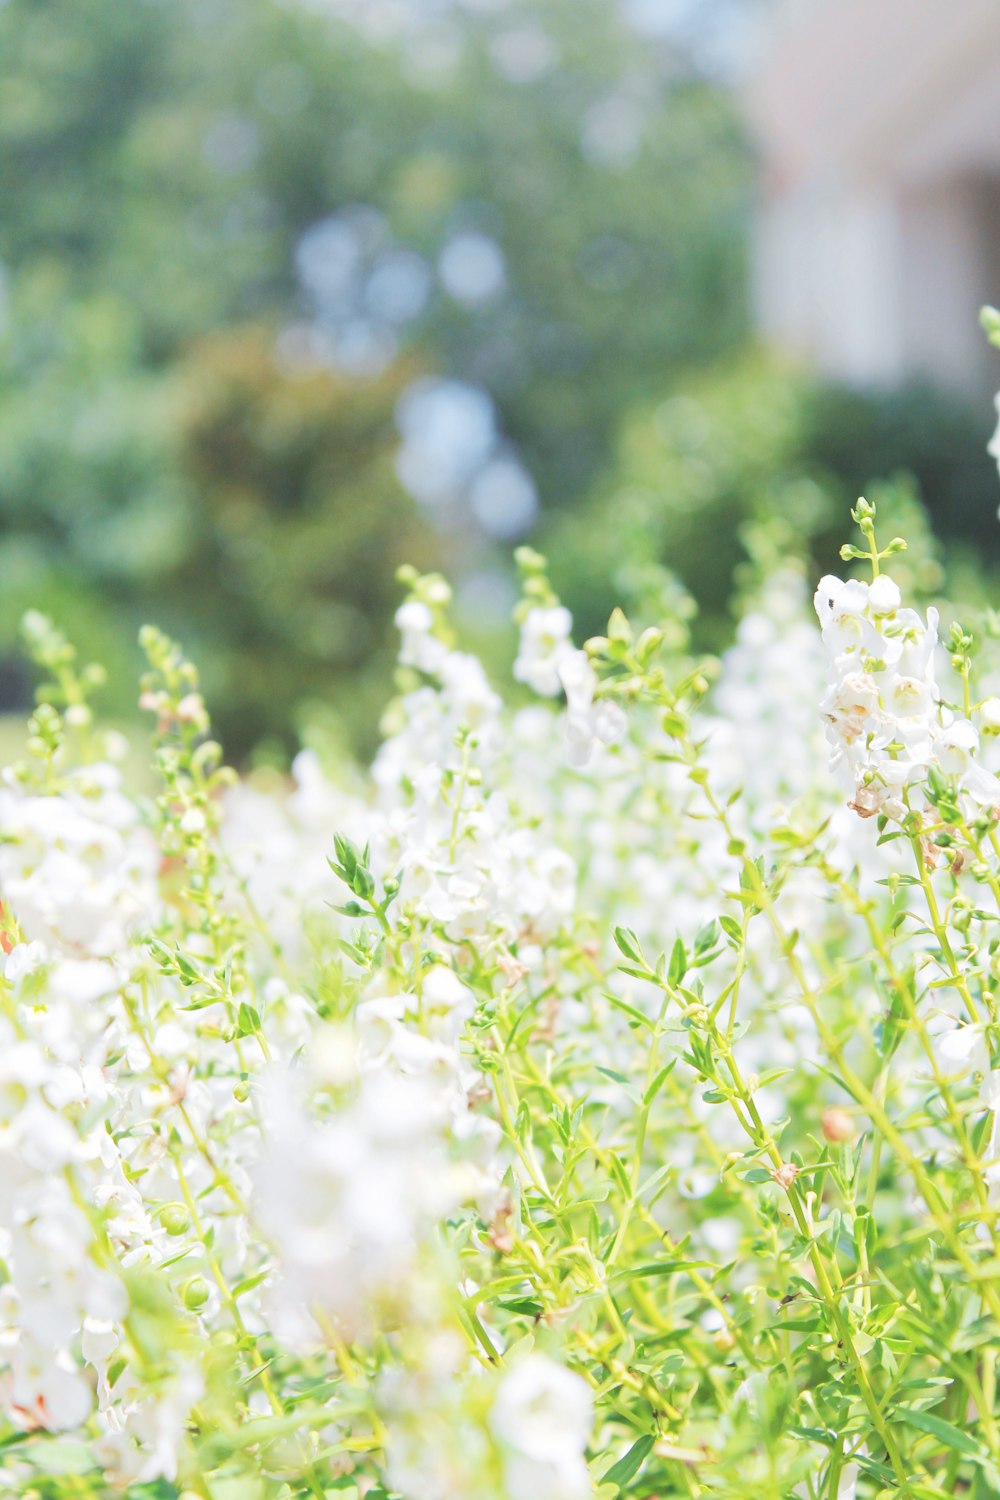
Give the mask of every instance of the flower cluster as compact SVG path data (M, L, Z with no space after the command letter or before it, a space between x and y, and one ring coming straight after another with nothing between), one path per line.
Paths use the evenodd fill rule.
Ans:
M907 814L907 791L926 779L933 767L956 780L958 790L977 806L1000 806L1000 782L978 762L979 732L969 719L943 705L935 674L935 657L938 645L938 611L930 609L925 622L915 610L903 607L898 586L882 573L869 582L823 577L816 591L816 606L833 678L822 706L835 767L842 767L855 791L853 806L864 817L881 814L900 821ZM861 501L856 516L870 524L867 503Z
M464 1201L477 1204L487 1221L499 1202L501 1172L498 1162L501 1134L495 1121L475 1112L485 1080L463 1060L458 1040L475 1007L472 995L449 968L436 964L421 976L419 993L365 997L355 1009L355 1038L331 1028L314 1036L308 1059L267 1079L264 1093L266 1141L256 1175L257 1216L280 1257L274 1325L294 1347L369 1331L390 1317L411 1311L406 1305L420 1279L420 1252L433 1226Z
M811 622L802 563L792 557L748 586L734 645L719 661L690 654L687 602L670 580L649 622L613 614L605 635L578 645L539 555L523 550L514 705L453 635L445 580L405 573L397 694L369 773L301 751L288 772L237 777L223 765L192 663L158 630L145 630L141 705L153 721L152 774L130 781L120 737L97 728L89 699L101 680L41 616L28 621L28 644L44 675L23 758L0 775L0 1492L54 1500L122 1494L136 1500L453 1500L612 1500L661 1494L924 1500L1000 1491L993 1348L1000 1332L997 996L1000 991L1000 702L983 689L1000 678L988 621L952 626L941 647L936 613L905 606L875 540L873 506L857 506L870 580L823 578Z

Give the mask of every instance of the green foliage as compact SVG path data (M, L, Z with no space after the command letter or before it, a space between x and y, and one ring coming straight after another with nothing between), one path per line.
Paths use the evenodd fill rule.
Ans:
M731 596L749 564L759 577L784 554L807 555L817 573L835 567L839 538L836 519L875 480L897 477L875 488L886 523L910 536L911 554L896 572L924 595L942 584L941 555L963 580L962 592L985 593L989 585L981 570L998 557L995 466L984 452L985 435L962 405L923 386L879 397L818 380L796 368L756 354L683 380L666 399L632 412L619 432L614 462L576 515L551 521L547 533L560 590L586 629L596 629L617 599L627 599L645 615L642 600L658 570L672 569L701 606L695 638L705 648L718 649L731 638ZM927 516L939 541L928 535Z
M192 660L158 627L143 629L142 707L154 717L155 798L136 804L123 789L86 703L96 677L48 619L30 616L25 639L43 675L24 762L4 771L0 1008L7 1048L5 1207L8 1343L0 1470L12 1493L39 1500L126 1493L136 1500L317 1500L317 1496L571 1500L720 1495L730 1500L946 1500L1000 1489L995 1350L1000 1324L997 1134L1000 924L1000 698L979 695L997 675L998 647L975 620L944 632L952 674L938 683L938 620L904 603L896 576L913 556L870 496L853 505L857 537L839 550L871 579L825 577L817 594L823 653L784 575L752 605L739 667L697 661L667 617L643 630L619 608L581 651L545 617L561 609L542 555L522 549L521 656L544 689L555 656L568 701L512 715L450 633L445 580L402 568L410 612L393 727L363 795L311 765L292 791L224 768ZM54 1203L80 1250L70 1263L57 1230L33 1242ZM815 725L819 703L845 782L837 791ZM49 1313L62 1345L37 1348L35 1329ZM65 1055L84 1037L86 1094ZM731 743L776 746L758 766Z
M0 257L6 291L0 325L0 651L11 646L24 607L54 608L84 650L108 662L113 683L128 681L135 628L151 614L196 644L226 743L241 754L268 731L288 736L304 695L332 690L357 744L370 735L386 673L384 636L388 589L402 553L425 566L433 544L392 472L394 402L421 368L484 385L548 505L574 501L602 465L622 414L658 387L667 369L729 349L740 336L748 157L730 103L668 47L654 48L627 30L611 0L538 0L531 20L550 37L555 65L519 82L499 71L494 50L510 19L457 7L443 25L456 51L452 65L420 64L420 46L377 45L329 12L259 0L144 0L110 8L100 0L12 0L0 9ZM452 233L469 228L492 236L505 256L506 287L487 307L468 309L435 288L402 358L377 380L294 376L268 349L280 327L303 313L293 254L303 231L323 217L360 202L378 209L393 240L435 264ZM601 110L639 121L637 144L607 154Z

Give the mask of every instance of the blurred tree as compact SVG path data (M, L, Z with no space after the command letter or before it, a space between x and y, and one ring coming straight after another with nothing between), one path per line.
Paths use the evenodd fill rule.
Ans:
M555 584L578 618L581 635L601 630L614 603L641 600L664 567L675 573L700 604L694 635L700 648L717 651L729 642L734 585L748 559L748 538L779 523L783 548L806 555L813 574L839 570L844 515L855 499L886 475L902 480L884 492L886 523L912 537L927 529L918 504L922 501L941 541L939 551L970 586L970 550L979 552L979 593L988 587L990 560L996 561L996 471L974 415L945 395L920 385L889 394L862 393L815 377L795 367L752 352L715 370L698 372L679 381L666 397L640 406L623 421L609 468L572 518L553 516L539 542L551 554ZM913 586L941 587L940 573L923 569L914 574Z
M5 506L0 558L6 585L0 596L0 636L11 642L25 608L36 605L58 615L85 653L105 660L120 698L109 706L122 715L131 711L139 662L134 643L139 624L148 616L185 638L201 661L217 724L237 754L271 731L289 732L304 699L334 688L349 729L363 738L375 723L390 669L396 568L405 560L429 567L443 547L395 477L393 407L413 372L402 360L377 379L355 382L314 363L292 368L281 361L269 331L245 326L205 338L163 371L136 368L131 358L134 323L123 303L95 296L62 303L49 275L20 283L29 306L12 311L0 379L0 490ZM22 684L16 675L6 683L9 698Z
M1000 533L997 526L996 468L985 450L993 425L993 412L972 412L964 402L919 381L875 398L845 386L825 385L815 391L807 412L801 445L814 462L840 478L847 492L861 491L872 476L904 470L913 475L939 537L980 551L985 560L1000 561Z
M266 725L287 731L295 693L332 685L378 646L394 549L381 544L387 529L414 546L415 511L392 476L393 410L406 381L426 368L484 389L493 401L501 443L513 445L549 506L574 501L599 473L622 415L659 389L669 370L734 348L743 333L743 244L750 162L728 101L671 46L632 33L614 0L514 0L492 7L412 7L401 32L376 34L377 0L348 25L338 7L256 0L9 0L0 10L0 255L7 312L0 324L0 564L18 580L0 608L0 651L10 644L14 612L30 596L116 649L144 612L195 638L210 677L226 676L225 724L243 746ZM298 339L329 360L329 377L291 378L276 353ZM250 416L263 405L281 432L271 453ZM351 614L354 652L338 655L336 619ZM368 697L351 691L362 733L370 722ZM268 670L246 673L249 656Z
M442 545L394 476L392 409L413 372L402 362L378 378L359 383L315 365L288 370L275 356L272 340L256 329L218 334L193 348L179 369L185 395L180 423L181 463L193 486L198 519L185 564L172 580L164 606L176 628L203 647L211 668L206 683L220 727L231 743L252 744L276 726L296 724L296 712L327 683L336 683L333 706L357 733L377 722L395 654L394 612L399 594L395 572L406 561L426 570L442 557Z
M49 258L31 265L12 283L0 353L0 565L5 583L0 593L0 644L11 648L24 610L33 605L59 616L87 654L102 656L115 677L133 678L135 623L128 601L161 595L163 582L185 557L191 512L189 487L176 462L169 379L137 361L138 323L128 305L112 294L71 289L61 262Z

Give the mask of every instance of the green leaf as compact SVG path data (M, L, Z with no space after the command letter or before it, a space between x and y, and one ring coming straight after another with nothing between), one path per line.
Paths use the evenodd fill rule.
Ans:
M674 987L680 984L686 974L688 965L685 947L679 936L675 941L671 953L667 978L670 985Z
M694 948L696 954L703 954L712 948L717 940L719 928L719 923L713 919L703 925L695 937Z
M652 1449L655 1441L654 1435L646 1434L636 1440L625 1454L603 1477L603 1483L616 1483L621 1489L638 1473L644 1461Z
M618 1071L598 1065L595 1070L618 1084L637 1108L641 1108L642 1101L636 1089L629 1079Z
M232 1296L234 1300L261 1284L271 1273L269 1268L265 1270L242 1279L232 1288Z
M722 915L719 919L719 923L726 935L733 943L738 945L742 944L743 938L743 933L741 925L737 920L728 915Z
M908 1425L936 1438L952 1451L980 1463L988 1461L988 1455L981 1445L962 1429L928 1411L921 1409L898 1409L894 1416Z
M892 1469L862 1453L856 1453L852 1461L856 1463L862 1472L883 1485L895 1485L895 1477Z
M335 834L334 843L336 855L344 871L344 877L349 884L360 859L359 851L352 841L342 834Z
M259 1012L251 1005L245 1002L241 1002L238 1012L237 1025L238 1036L246 1036L259 1032L261 1024Z
M643 1106L649 1106L655 1098L666 1078L676 1065L677 1059L675 1058L665 1065L656 1076L643 1095L642 1100Z
M81 1475L87 1472L91 1463L85 1444L68 1438L56 1438L36 1447L34 1454L34 1462L42 1472L53 1475Z
M644 1196L654 1188L660 1188L674 1170L673 1162L667 1162L648 1177L639 1187L635 1195L637 1200L641 1200Z
M654 1022L640 1011L623 1000L610 992L604 992L604 997L610 1004L630 1018L631 1024L640 1025L650 1030L654 1029Z
M533 1317L540 1317L544 1311L544 1305L538 1300L527 1297L500 1299L497 1305L505 1311Z
M643 980L651 980L653 977L648 969L644 969L638 968L632 965L619 965L619 971L629 976Z
M624 1277L633 1278L646 1278L677 1274L696 1269L713 1268L710 1262L694 1260L681 1260L675 1259L643 1264L621 1273Z
M645 962L637 935L628 927L616 926L613 933L613 939L620 952L627 958L638 964Z

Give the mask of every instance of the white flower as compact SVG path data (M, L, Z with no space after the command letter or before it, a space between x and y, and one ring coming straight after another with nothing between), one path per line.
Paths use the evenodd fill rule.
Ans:
M149 1483L161 1478L171 1481L177 1478L179 1453L192 1408L204 1394L204 1381L200 1371L190 1366L183 1366L162 1377L150 1388L132 1386L129 1374L115 1382L115 1402L102 1412L105 1432L95 1445L96 1454L117 1486L124 1489L134 1483Z
M592 1494L592 1483L584 1456L593 1421L593 1402L590 1389L583 1379L542 1354L532 1353L518 1363L502 1381L489 1416L492 1430L505 1449L506 1489L512 1500L571 1500Z
M974 726L967 719L957 718L941 731L936 742L937 760L943 771L956 777L960 790L967 793L980 806L1000 806L1000 780L974 760L979 748L979 736Z
M998 415L998 425L987 447L987 452L998 462L998 468L1000 468L1000 393L998 393L995 402Z
M842 1470L838 1481L837 1500L856 1500L857 1484L860 1473L859 1465L854 1464L848 1464Z
M758 1417L762 1415L763 1399L767 1388L768 1378L764 1372L759 1370L753 1372L740 1383L733 1394L733 1405L744 1404Z
M475 998L469 988L460 981L452 969L437 963L423 973L421 988L421 999L426 1023L435 1034L439 1033L455 1039L475 1011Z
M621 741L627 729L627 719L620 706L606 699L595 701L594 697L598 679L584 651L574 650L565 657L559 667L559 677L567 698L565 729L569 763L577 767L587 766L596 743L609 745Z
M404 1005L370 1000L362 1008L362 1035L368 1038L361 1054L362 1069L351 1099L331 1114L309 1106L310 1078L293 1071L275 1072L266 1091L267 1142L254 1173L258 1216L279 1255L282 1271L275 1288L274 1311L282 1334L294 1345L310 1347L333 1328L353 1337L368 1327L381 1304L405 1305L415 1281L422 1243L434 1223L454 1205L457 1179L448 1170L448 1123L455 1112L468 1113L465 1091L458 1083L459 1054L407 1030L400 1019ZM385 1030L372 1030L373 1010Z
M434 616L429 606L418 600L410 600L401 605L396 611L395 622L402 636L399 657L400 663L429 674L438 672L447 654L447 647L433 634Z
M831 687L821 707L822 715L832 727L834 741L839 743L838 748L851 748L882 730L887 722L881 708L877 686L870 674L850 673L841 678Z
M571 641L572 617L568 609L560 605L530 608L521 628L519 653L514 663L513 674L516 680L526 683L539 695L554 697L561 691L560 666L572 649Z
M936 757L942 732L933 662L937 641L937 613L930 609L925 623L915 611L902 607L898 585L883 575L868 584L855 580L845 582L829 575L822 579L814 597L832 680L820 707L832 752L831 765L842 768L853 793L849 806L865 818L880 813L899 819L906 814L905 789L925 779L928 767ZM977 766L962 787L971 794L982 789Z
M1000 732L1000 697L990 696L983 700L979 708L980 720L984 730L991 733Z
M979 1025L965 1024L936 1035L934 1039L934 1050L946 1073L950 1075L970 1076L975 1072L987 1073L989 1069L989 1053L983 1029Z
M868 588L868 603L871 610L877 615L883 615L892 614L901 607L901 595L898 587L893 580L883 574L872 581Z
M6 958L4 964L4 976L9 984L16 985L24 978L35 972L46 963L48 955L44 944L35 940L34 942L16 944Z
M978 749L978 735L973 725L966 719L955 719L939 736L937 747L937 759L944 773L960 777L965 774L972 762L972 757Z
M4 1403L15 1424L29 1429L37 1427L53 1431L68 1431L81 1426L87 1419L94 1403L89 1383L67 1357L23 1339L18 1348L12 1366L12 1378Z
M36 796L5 788L0 791L0 822L5 834L0 846L0 888L29 940L43 940L54 951L103 956L130 950L130 935L137 924L152 925L159 904L155 881L160 856L153 838L139 825L138 813L119 792L120 772L116 767L87 767L87 776L61 796Z
M476 657L466 653L448 651L439 668L444 690L458 720L473 730L478 730L497 716L501 708L501 701L490 685L484 669Z
M867 586L855 580L846 582L827 574L819 583L815 597L816 608L820 619L824 641L835 657L858 652L865 641L873 637L865 618L865 613L869 603Z
M181 832L188 835L194 835L203 833L207 825L205 814L195 806L187 809L181 817L179 825Z

